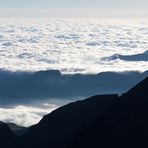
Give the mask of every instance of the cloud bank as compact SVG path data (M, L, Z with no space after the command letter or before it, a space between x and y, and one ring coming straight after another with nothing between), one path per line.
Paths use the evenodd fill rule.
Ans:
M3 69L15 71L19 70L30 71L37 71L42 70L57 69L65 73L96 73L104 71L126 71L130 70L137 71L144 71L148 69L148 65L147 61L127 61L120 59L113 61L102 61L101 59L104 57L108 57L115 54L128 55L139 54L146 51L148 48L148 30L147 23L139 22L134 23L114 22L101 21L96 19L87 20L57 19L18 19L1 19L0 22L1 26L0 27L0 68Z
M40 121L43 116L49 113L57 108L58 106L53 104L49 104L45 103L47 104L43 104L43 106L38 107L19 105L13 107L5 108L0 107L0 121L2 121L8 123L14 123L20 126L28 127L34 124L36 124Z

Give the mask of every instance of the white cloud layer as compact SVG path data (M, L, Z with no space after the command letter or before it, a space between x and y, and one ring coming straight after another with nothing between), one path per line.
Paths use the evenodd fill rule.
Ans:
M50 98L50 99L33 100L27 103L27 100L26 103L21 103L13 104L9 103L2 106L0 106L0 121L2 121L8 123L14 123L17 125L25 127L28 127L32 125L36 124L42 119L44 115L46 115L50 113L56 109L67 104L71 102L73 102L77 100L77 98L73 99L54 99ZM84 99L82 98L81 98L79 99Z
M0 121L2 121L8 123L14 123L18 125L26 127L30 126L39 122L43 116L49 113L57 108L59 106L55 105L46 103L44 104L42 104L44 105L40 107L26 106L22 105L18 105L14 107L4 108L1 107L0 110Z
M129 55L136 54L144 52L148 49L148 23L144 21L138 21L132 24L131 23L115 22L107 22L99 20L70 20L35 19L0 19L0 69L6 69L15 71L18 70L24 70L33 71L51 69L57 69L63 72L68 73L75 73L79 72L84 73L97 73L103 71L115 71L136 70L143 71L148 69L148 64L145 60L140 62L136 61L129 62L118 59L113 61L102 61L101 58L111 56L115 54L120 54Z

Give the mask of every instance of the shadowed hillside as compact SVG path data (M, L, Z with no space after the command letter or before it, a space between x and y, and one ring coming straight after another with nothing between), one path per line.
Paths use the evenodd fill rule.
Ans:
M7 148L7 146L10 146L13 141L14 141L16 137L11 130L8 125L2 122L0 122L0 148Z
M84 148L97 147L104 148L113 147L117 148L134 147L148 147L147 136L148 138L148 108L148 77L131 89L126 93L119 97L116 95L102 95L94 96L85 100L71 103L62 107L43 117L43 118L38 124L33 126L29 128L27 132L13 141L10 141L11 146L18 148L53 148L79 148L86 147Z

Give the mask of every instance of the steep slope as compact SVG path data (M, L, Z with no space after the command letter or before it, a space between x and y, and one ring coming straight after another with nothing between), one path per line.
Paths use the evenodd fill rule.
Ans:
M86 131L84 130L73 142L71 146L71 148L88 147L96 147L94 146L106 148L111 147L118 148L133 147L131 148L140 147L148 147L148 143L147 139L148 135L148 78L147 78L141 82L125 94L120 97L119 101L114 104L112 108L108 114L104 115L104 117L102 121L102 125L101 129L98 125L100 125L100 119L96 120L92 126Z
M147 78L141 82L120 97L116 95L101 95L92 97L82 101L78 101L67 105L60 108L45 116L38 124L31 127L28 130L24 135L18 137L16 141L14 139L11 143L11 147L20 148L70 148L83 148L81 147L90 148L90 147L97 148L106 148L110 147L119 148L131 147L129 148L142 147L148 147L148 143L147 139L148 135L148 78ZM12 134L9 129L10 134L6 135L4 140L9 139L8 137ZM8 128L4 129L4 133L2 133L2 138L7 132ZM10 148L9 146L5 148Z
M112 106L112 104L118 100L118 96L116 95L103 95L101 96L95 96L90 98L83 101L79 101L75 102L60 108L48 115L43 118L40 123L30 128L29 130L20 140L17 147L38 148L44 147L44 148L48 147L55 148L59 147L62 148L69 147L74 139L82 132L80 131L86 130L87 132L87 128L91 127L94 122L98 119L102 120L102 116L108 112Z
M128 145L130 145L132 147L148 147L147 136L148 138L148 78L147 78L141 82L134 87L126 93L122 95L119 104L113 110L110 114L111 119L108 120L108 122L110 122L109 128L112 129L110 136L112 136L112 138L117 140L119 142L116 142L117 147L124 147ZM110 137L109 138L114 145L116 141L110 139ZM122 146L121 144L122 142Z

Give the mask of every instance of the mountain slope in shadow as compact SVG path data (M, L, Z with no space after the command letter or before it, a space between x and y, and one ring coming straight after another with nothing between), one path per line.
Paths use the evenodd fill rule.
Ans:
M45 116L40 122L40 123L32 127L20 138L18 144L14 147L19 147L38 148L45 147L58 148L56 147L65 148L93 147L107 147L111 146L118 147L132 146L131 147L147 145L147 139L148 127L147 129L148 122L147 118L148 108L147 110L148 102L148 95L147 91L148 85L148 78L147 78L125 94L120 97L116 95L105 95L95 96L90 98L83 101L78 101L65 106L58 109L50 114Z
M30 127L26 133L18 137L12 141L10 141L10 146L5 147L8 148L9 147L22 148L79 148L86 147L84 148L97 147L104 148L113 147L118 148L133 147L148 147L147 136L148 138L148 78L147 78L141 82L120 97L116 95L102 95L94 96L85 100L71 103L62 107L43 117L43 119L36 125Z
M5 148L9 147L9 144L16 140L16 137L11 130L8 125L2 122L0 122L0 148Z
M94 123L96 119L100 118L109 111L110 108L116 99L118 99L117 95L104 95L100 96L95 96L86 100L82 101L78 101L65 106L60 108L59 109L44 117L40 122L40 123L30 128L28 132L21 138L20 144L18 147L20 146L32 148L30 147L62 147L60 148L68 147L76 137L80 134L81 130L87 129L89 127Z
M106 148L111 147L118 148L133 147L131 148L140 147L148 147L148 143L147 139L148 135L148 86L148 78L145 79L145 80L141 82L133 88L126 93L121 96L117 102L113 105L111 109L107 114L103 116L103 120L97 119L91 127L86 131L86 130L81 133L75 140L72 144L70 148L89 147L96 147ZM102 123L101 128L100 126L100 122Z

